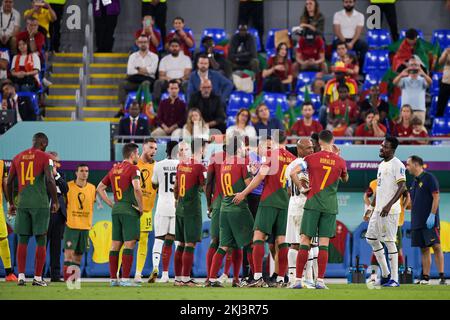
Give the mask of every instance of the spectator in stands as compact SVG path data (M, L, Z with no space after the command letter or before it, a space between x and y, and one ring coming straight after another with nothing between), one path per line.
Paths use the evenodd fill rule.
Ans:
M239 4L238 19L238 25L249 25L250 20L253 26L258 32L259 38L263 44L264 32L264 5L263 0L240 0Z
M338 85L339 99L330 104L328 115L328 121L327 130L332 131L334 136L352 136L358 120L359 116L359 112L356 104L349 96L349 91L348 87L344 84Z
M255 128L251 125L250 121L251 119L251 115L248 109L243 108L238 111L238 112L236 116L236 124L231 126L227 128L226 133L227 138L230 138L236 135L239 135L243 137L247 137L252 138L256 137L256 132Z
M233 89L233 83L228 79L222 75L218 72L213 70L209 70L209 65L210 65L208 56L205 53L199 56L197 64L197 71L192 73L189 79L188 87L187 91L188 97L186 98L190 99L193 94L200 90L200 85L203 80L208 79L212 82L213 90L214 94L220 97L224 103L227 101Z
M295 122L289 133L291 135L295 135L301 137L309 137L313 133L320 133L323 129L322 125L317 121L312 118L314 113L314 108L311 102L304 102L302 108L302 114L303 118Z
M228 53L228 58L232 65L232 70L242 70L247 69L253 71L255 75L259 73L259 62L257 56L257 52L256 41L252 34L249 33L247 25L239 25L238 29L239 32L233 35L230 41L230 45Z
M322 78L315 78L311 85L311 89L312 93L319 95L319 97L323 97L324 95L324 91L326 83L325 82Z
M414 117L411 122L412 128L412 133L411 137L417 138L421 138L420 139L416 139L412 141L411 140L411 144L416 145L426 145L429 143L427 139L422 139L425 138L429 138L428 133L421 119Z
M110 0L106 1L100 0L94 0L94 14L95 32L96 40L97 52L112 52L114 44L114 34L121 8L120 7L120 0Z
M344 57L344 61L343 61L347 70L347 75L351 76L357 82L358 78L360 68L359 66L357 56L352 53L347 53Z
M436 117L440 117L444 116L444 112L447 106L448 106L448 102L450 97L450 48L446 48L443 52L439 60L440 65L444 66L442 80L440 86L438 100L438 104L437 108Z
M156 121L157 128L152 132L152 136L171 136L173 132L177 129L182 128L186 121L186 103L179 98L180 86L180 82L174 79L169 81L168 90L170 96L166 99L161 101L158 106L158 110L157 114Z
M264 83L263 90L267 92L273 92L284 93L290 90L290 86L293 80L293 76L292 63L288 56L288 47L286 43L280 43L277 48L275 56L269 58L268 62L267 67L262 73L262 77L264 78Z
M392 134L395 136L400 138L409 137L412 135L412 127L413 111L411 106L407 104L403 105L400 112L400 116L398 122L394 124L393 130ZM411 142L404 141L406 142L402 142L402 144L408 144Z
M308 28L305 28L299 40L298 46L296 50L296 61L293 66L294 74L295 79L301 71L319 71L327 73L327 66L325 62L325 47L323 39L317 34L313 31Z
M207 79L202 81L200 85L200 90L192 95L189 101L188 109L196 108L200 110L202 117L207 124L210 129L214 129L218 130L222 133L225 133L226 129L225 118L226 120L225 108L224 104L220 97L213 93L213 89L212 82Z
M43 33L48 41L46 46L48 49L50 42L50 38L49 29L50 23L56 20L57 18L56 14L50 5L43 0L32 0L32 8L25 11L24 14L24 18L33 17L37 19L39 26L39 31Z
M185 140L200 138L205 140L209 140L210 133L208 125L202 117L201 111L197 108L193 108L189 110L186 123L183 127L183 129L177 129L172 135L172 137L181 137Z
M395 7L396 0L370 0L371 4L377 5L385 16L387 20L390 30L392 38L394 42L398 40L399 36L397 20L396 5Z
M5 80L8 78L9 65L10 61L9 50L5 50L5 51L0 50L0 84Z
M381 137L379 138L385 137L387 130L385 126L379 123L379 113L373 110L366 113L365 123L358 126L355 131L355 137ZM383 140L373 140L365 142L365 144L374 144L379 145ZM364 144L364 141L355 141L355 144Z
M367 112L372 109L378 111L380 118L380 122L385 125L387 124L388 120L389 108L389 104L380 97L380 89L378 85L373 85L370 89L370 94L368 98L364 99L360 106L360 123L365 122L365 117Z
M150 135L148 120L142 117L141 116L141 109L137 101L133 101L128 111L130 115L121 119L119 123L119 136L146 136Z
M270 111L268 107L264 104L260 104L256 109L256 114L258 121L254 126L258 137L262 137L266 136L271 137L274 135L274 130L284 131L285 130L284 126L280 120L276 118L272 118L270 115Z
M136 31L135 34L135 39L137 39L142 35L146 35L149 39L149 50L154 53L158 55L158 48L162 40L160 32L154 28L154 21L152 16L148 15L147 15L143 17L142 22L142 28Z
M39 73L41 69L41 62L37 53L32 53L29 49L27 42L20 40L18 42L18 54L14 56L11 65L11 78L16 86L19 92L28 91L37 91L40 87Z
M336 42L336 49L337 59L335 62L335 64L340 61L340 62L344 62L345 65L345 57L348 52L347 45L345 41L340 41L340 40ZM331 67L332 71L334 72L334 66Z
M324 34L325 19L323 15L320 11L319 3L315 0L306 0L304 9L303 14L300 20L300 27L303 29L309 29L317 34L322 38Z
M154 99L159 102L162 93L166 91L170 80L177 80L185 93L187 92L188 81L190 77L192 69L192 63L190 58L184 55L184 53L179 51L181 49L179 41L176 39L172 39L169 44L169 50L170 54L161 59L159 66L159 77L154 86Z
M231 68L231 64L226 59L223 53L216 50L216 46L213 38L208 36L207 36L202 39L201 44L204 51L199 52L194 56L195 65L197 65L198 60L201 55L206 54L209 60L210 69L221 73L230 79L232 71Z
M56 19L52 22L51 21L49 29L51 44L51 50L58 53L60 49L61 27L62 18L64 14L64 8L67 0L46 0L47 3L51 4L52 8L56 15Z
M14 4L13 0L3 0L1 9L0 14L1 15L0 20L0 48L6 48L10 51L12 55L16 54L17 50L17 43L16 34L19 32L21 23L21 15L17 10L13 8Z
M335 13L334 15L333 22L334 33L337 38L334 42L335 47L338 41L342 41L347 43L347 49L356 51L359 55L361 65L363 61L363 58L368 50L368 45L361 35L364 28L365 19L363 14L354 9L356 0L343 0L344 9Z
M151 86L154 82L159 59L157 55L149 51L149 42L148 38L144 36L140 36L136 41L137 46L139 47L139 51L131 54L128 60L127 71L127 76L126 80L119 84L118 97L119 95L119 102L122 110L124 106L128 92L132 91L136 91L143 82L147 81Z
M14 110L14 122L4 125L5 131L10 128L18 122L25 121L37 121L36 113L34 108L33 103L30 97L20 96L16 93L15 86L11 80L5 80L2 84L1 88L2 98L2 110Z
M185 55L191 57L191 53L190 49L194 47L195 43L192 35L184 30L185 24L183 17L176 17L173 21L173 28L174 30L170 32L165 41L166 43L166 50L168 50L168 43L174 38L179 40L182 49Z
M419 117L424 123L426 118L426 103L425 105L426 90L432 83L432 79L426 74L420 66L420 62L416 58L411 58L409 61L408 67L401 72L393 81L393 84L399 86L402 90L402 94L401 98L402 104L407 104L411 105L415 116Z
M42 55L44 49L45 43L45 35L38 31L39 25L38 21L35 17L30 17L26 19L26 29L22 32L17 35L17 44L21 40L27 43L30 51L34 53L34 52L38 53L42 61L44 57Z
M167 9L167 0L142 0L142 17L148 16L152 16L157 26L161 31L162 40L166 38L166 31Z

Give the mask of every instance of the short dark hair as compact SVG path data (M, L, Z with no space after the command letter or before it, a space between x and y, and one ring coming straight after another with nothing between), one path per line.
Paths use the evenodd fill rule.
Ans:
M319 134L315 132L311 134L310 138L316 142L320 141L319 140Z
M418 165L423 167L424 166L424 162L422 158L416 155L413 155L409 157L411 160L411 162L418 164Z
M319 140L320 140L326 143L331 143L334 137L333 136L332 132L329 130L322 130L319 134Z
M417 125L421 126L423 125L423 121L419 118L417 117L413 117L411 121L411 125Z
M85 167L89 168L89 166L85 163L79 163L77 166L77 170L75 171L79 171L80 168Z
M408 39L413 40L417 39L418 35L419 35L417 30L413 28L408 29L405 33L405 37Z
M396 150L399 144L399 142L397 138L393 136L387 136L385 139L385 141L390 143L392 149L395 150Z
M286 142L287 141L287 137L284 131L279 131L278 137L276 138L278 138L276 142L279 144L282 144Z
M376 115L380 113L375 109L374 108L370 108L366 113L365 117L366 119L369 114L373 114Z
M179 89L180 87L180 82L176 79L171 79L171 81L170 79L168 83L170 87L170 84L177 84Z
M179 16L178 16L174 18L173 21L173 22L177 20L179 20L183 22L184 24L185 21L183 20L185 19Z
M208 41L214 41L214 40L213 38L209 36L205 36L201 41L202 44L206 43Z
M145 138L143 142L143 146L144 145L148 143L154 143L156 144L157 142L155 138L153 137L147 137L149 138Z
M339 40L336 44L336 48L341 45L345 45L347 48L347 45L345 41Z
M45 133L40 132L36 133L33 137L33 143L41 142L45 142L48 143L48 138Z
M135 150L139 149L139 147L137 144L133 143L129 143L125 144L122 150L122 153L123 159L128 159L131 155L131 154L135 152Z
M168 142L166 146L166 153L169 158L172 156L172 152L174 148L178 145L178 141L174 141L172 140Z
M202 53L198 55L197 62L201 59L207 59L209 60L208 56L206 55L208 54Z
M302 105L302 111L305 106L311 106L314 110L314 106L312 102L310 101L305 101Z
M176 44L180 45L180 41L176 38L172 38L169 42L169 46L173 43L178 43Z

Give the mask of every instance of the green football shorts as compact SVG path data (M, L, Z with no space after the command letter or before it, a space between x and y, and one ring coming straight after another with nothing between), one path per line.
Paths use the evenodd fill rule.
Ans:
M304 209L304 212L301 225L301 229L300 233L305 235L311 238L318 236L318 237L331 238L335 236L336 230L336 214L333 214L325 212L321 212L314 210L308 209Z
M50 208L18 208L17 211L15 223L15 233L19 235L30 235L28 236L37 235L43 235L47 233L49 225L50 217Z

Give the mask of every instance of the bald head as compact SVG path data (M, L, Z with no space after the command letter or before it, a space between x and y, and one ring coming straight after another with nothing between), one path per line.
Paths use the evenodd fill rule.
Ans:
M212 89L212 84L210 80L208 79L206 79L202 81L200 85L200 89L202 97L207 98L211 95Z
M305 157L313 153L314 150L313 145L311 139L307 138L303 138L297 141L297 149L298 157L304 158Z

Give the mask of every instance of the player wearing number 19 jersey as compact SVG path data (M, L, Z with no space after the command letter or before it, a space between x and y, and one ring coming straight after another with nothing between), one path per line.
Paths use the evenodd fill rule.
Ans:
M57 197L56 187L52 172L53 168L53 163L49 154L45 153L46 148L48 144L48 139L46 135L42 133L36 133L33 138L33 147L20 153L13 159L7 182L7 196L10 207L10 214L16 214L16 209L14 201L13 190L14 181L17 176L19 192L18 195L17 214L15 226L15 231L19 236L19 242L17 250L19 277L18 285L25 285L25 271L28 241L30 237L34 235L36 237L35 274L33 285L42 286L48 286L42 279L42 273L46 255L46 235L50 219L49 202L47 191L49 191L52 201L52 212L56 212L59 208Z

